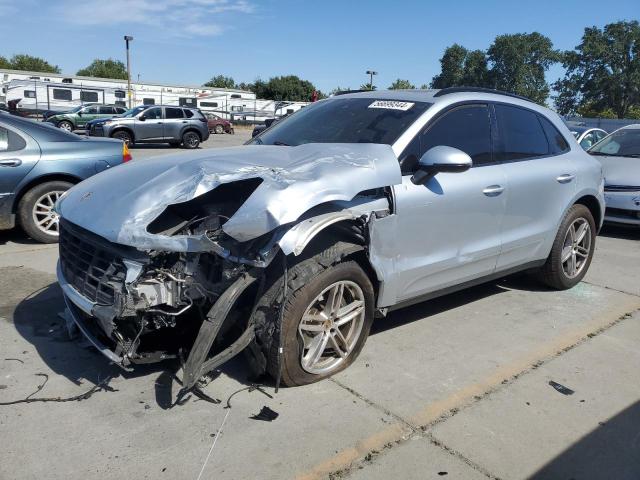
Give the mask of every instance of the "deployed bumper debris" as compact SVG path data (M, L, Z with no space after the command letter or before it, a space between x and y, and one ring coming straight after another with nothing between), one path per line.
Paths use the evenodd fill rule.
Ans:
M167 156L150 162L134 162L93 177L70 190L56 206L60 216L60 258L57 273L71 318L96 348L115 363L128 370L134 364L180 357L184 363L183 388L191 388L205 373L210 372L252 343L256 335L255 309L271 271L274 258L279 255L300 254L313 237L325 227L343 221L357 222L362 242L368 241L367 226L371 217L388 215L392 202L385 187L402 182L397 159L388 145L306 145L296 147L253 147L197 152L187 160Z

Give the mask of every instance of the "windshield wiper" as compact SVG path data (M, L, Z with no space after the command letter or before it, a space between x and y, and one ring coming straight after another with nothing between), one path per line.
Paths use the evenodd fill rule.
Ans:
M589 153L590 155L599 156L618 156L614 154L612 154L601 152L590 152L590 151L586 153Z
M636 158L640 158L640 154L624 154L622 155L618 155L622 157Z
M278 146L290 146L290 145L284 142L275 140L272 144Z

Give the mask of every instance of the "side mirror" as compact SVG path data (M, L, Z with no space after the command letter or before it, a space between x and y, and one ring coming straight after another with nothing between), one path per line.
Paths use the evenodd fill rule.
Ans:
M82 111L78 111L77 114L78 116L82 116L83 114L83 112Z
M138 117L138 120L141 121L145 121L146 119L147 118L143 115L142 115Z
M411 180L415 185L423 184L430 178L439 173L460 173L469 170L472 166L472 160L470 156L461 150L447 146L435 146L427 151L420 159L418 163L418 168L411 178Z

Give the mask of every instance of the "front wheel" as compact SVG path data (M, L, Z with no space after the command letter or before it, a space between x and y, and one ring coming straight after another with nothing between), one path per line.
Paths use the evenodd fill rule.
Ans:
M118 139L124 142L125 144L130 145L133 143L133 139L131 134L128 131L124 130L120 130L113 133L112 138Z
M373 321L375 296L371 282L366 274L356 261L349 260L334 264L326 268L322 267L323 260L313 257L294 267L289 278L288 293L285 301L282 322L275 330L276 337L281 336L283 350L279 360L278 352L279 338L274 338L267 370L276 377L280 366L282 383L289 386L310 384L328 377L346 368L353 363L363 348Z
M192 131L188 131L183 134L182 141L184 148L190 149L194 149L198 147L200 142L200 138L198 134Z
M577 203L571 207L566 214L561 224L546 262L539 272L540 279L549 286L556 289L562 290L571 288L581 281L586 274L591 262L595 248L596 227L592 214L586 206Z
M224 132L224 126L220 124L219 124L215 126L215 130L214 128L216 134L223 134Z
M27 234L33 239L39 242L46 243L54 243L58 241L59 233L59 215L53 211L54 204L66 190L72 187L72 183L61 181L53 181L41 184L34 187L23 196L18 207L18 215L20 224Z
M61 129L70 132L72 132L74 128L72 123L68 121L64 120L62 121L61 121L56 125Z

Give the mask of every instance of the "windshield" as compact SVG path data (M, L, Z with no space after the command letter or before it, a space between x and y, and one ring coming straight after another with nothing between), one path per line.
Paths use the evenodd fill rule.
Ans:
M640 128L632 129L621 129L611 134L591 148L589 154L609 156L640 157Z
M286 118L274 123L271 127L253 139L250 144L286 145L293 146L309 143L374 143L391 145L420 115L430 107L431 103L375 99L369 98L332 98L309 105Z
M139 113L149 107L145 106L139 106L128 110L121 115L121 117L133 117Z

